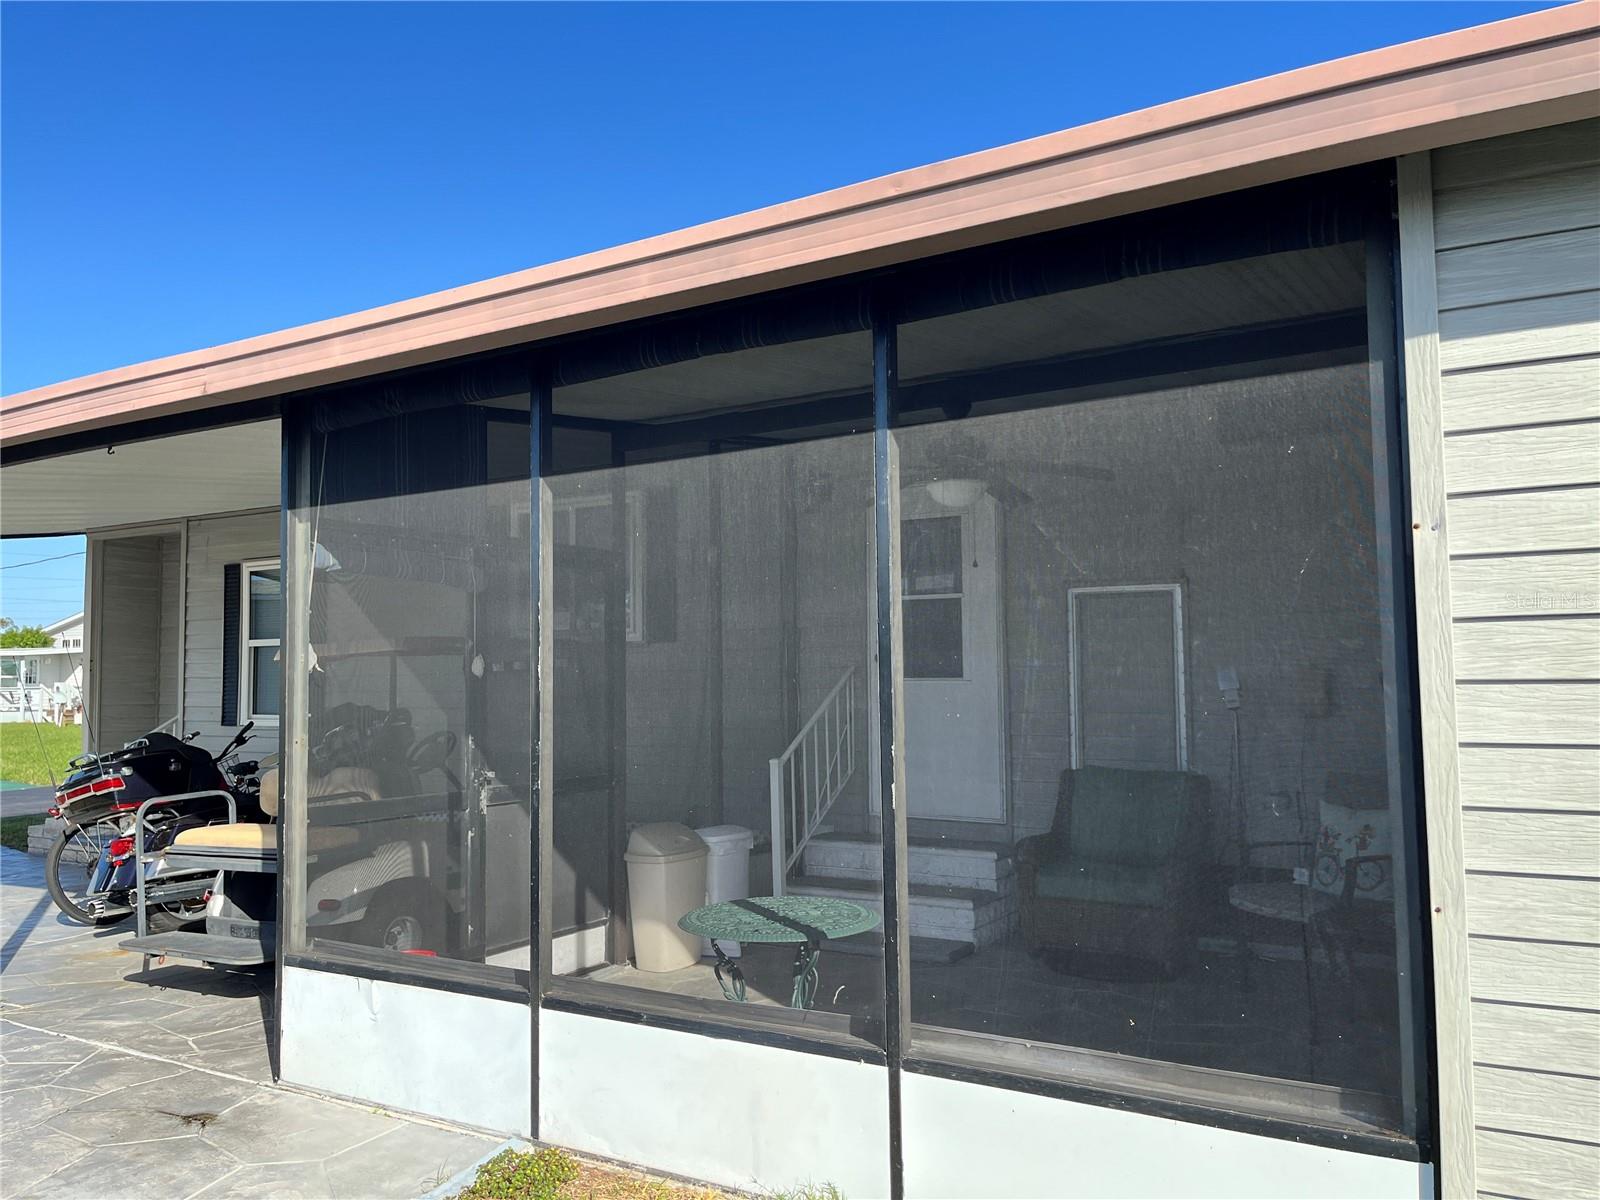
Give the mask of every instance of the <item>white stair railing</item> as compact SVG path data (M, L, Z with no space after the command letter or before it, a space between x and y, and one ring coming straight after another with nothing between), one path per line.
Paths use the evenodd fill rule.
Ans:
M772 833L772 895L784 896L787 875L827 816L855 769L856 670L853 666L845 672L780 757L769 760Z

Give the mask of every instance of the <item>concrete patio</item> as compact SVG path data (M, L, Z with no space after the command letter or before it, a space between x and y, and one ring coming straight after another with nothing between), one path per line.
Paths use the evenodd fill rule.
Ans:
M9 1200L68 1196L74 1200L201 1197L341 1198L416 1197L431 1191L492 1149L500 1139L362 1105L305 1095L274 1086L268 1049L272 1017L272 973L226 974L199 967L164 965L143 973L139 958L117 948L131 927L88 929L63 920L44 888L42 859L0 848L0 1195Z

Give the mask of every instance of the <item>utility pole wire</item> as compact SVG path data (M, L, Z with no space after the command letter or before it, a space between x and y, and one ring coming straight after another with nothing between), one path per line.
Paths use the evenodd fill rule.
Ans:
M75 557L80 557L84 555L85 551L78 551L20 563L4 564L0 569L12 569L40 564Z

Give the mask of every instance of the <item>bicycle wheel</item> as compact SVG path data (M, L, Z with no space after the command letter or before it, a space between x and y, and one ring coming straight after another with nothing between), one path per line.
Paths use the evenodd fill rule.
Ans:
M68 918L81 924L93 926L115 923L130 915L125 911L111 916L96 916L91 906L88 890L97 864L108 843L119 834L118 822L113 818L87 825L68 829L52 845L46 857L46 884L53 901Z

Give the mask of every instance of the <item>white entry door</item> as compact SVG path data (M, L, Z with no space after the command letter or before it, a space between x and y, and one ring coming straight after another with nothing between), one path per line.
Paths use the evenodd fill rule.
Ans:
M909 487L901 496L901 561L908 814L912 817L980 822L1004 822L1007 812L1006 731L1005 727L1003 624L1000 599L1001 553L998 504L982 492L960 507L935 502L925 487ZM874 810L881 800L874 789Z

